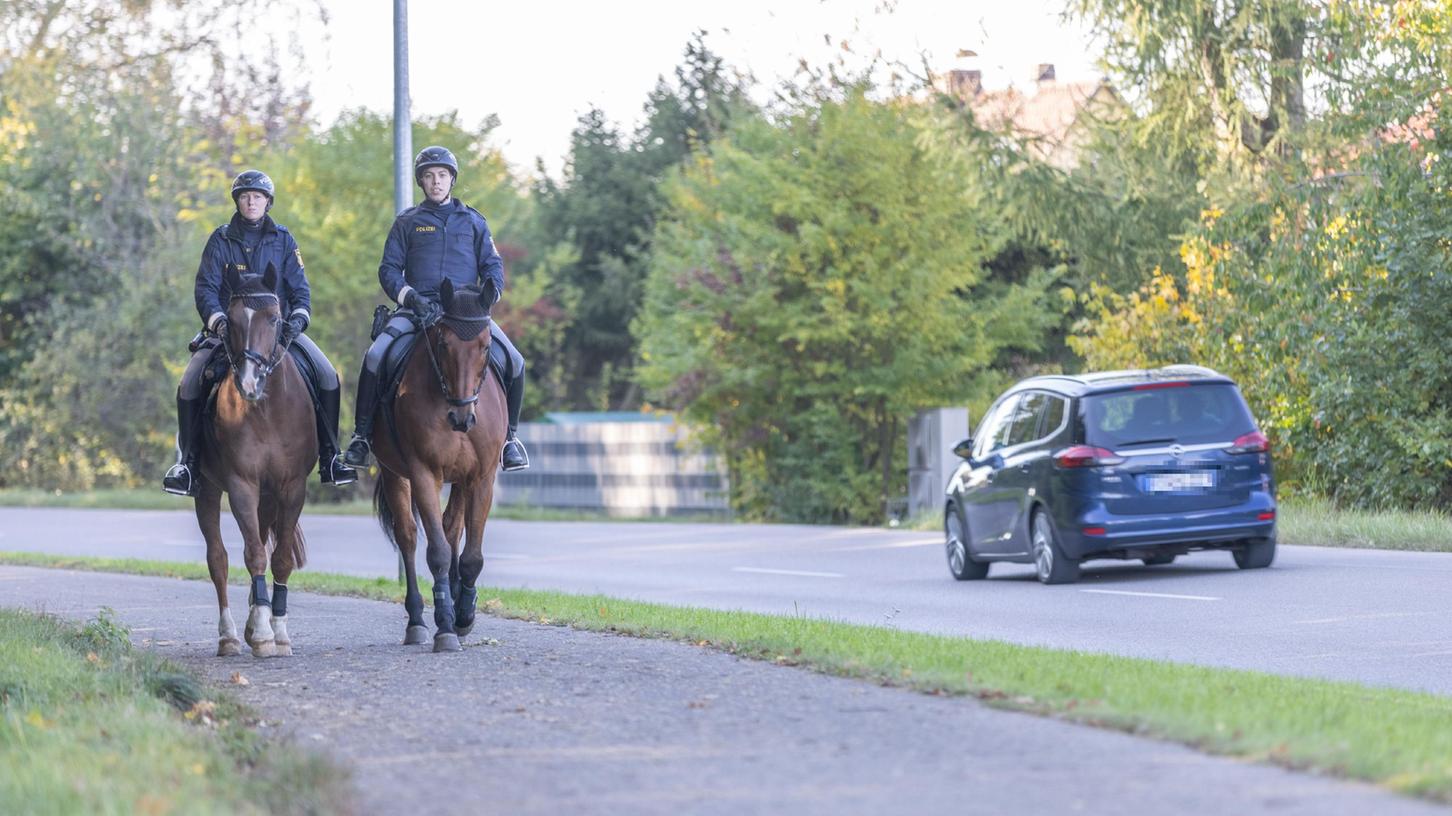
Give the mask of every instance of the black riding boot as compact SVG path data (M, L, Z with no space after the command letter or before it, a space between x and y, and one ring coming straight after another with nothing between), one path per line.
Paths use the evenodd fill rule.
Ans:
M365 367L360 371L355 408L355 430L347 450L342 456L342 461L348 465L359 467L367 466L371 450L369 445L377 402L377 375Z
M316 417L319 457L319 471L321 482L341 486L353 483L357 480L357 474L353 469L341 461L336 440L336 429L338 420L340 394L339 389L317 389Z
M168 470L163 479L163 491L177 495L197 496L200 475L198 467L198 441L206 398L187 399L177 396L178 422L177 444L179 453L177 463Z
M522 404L524 385L524 373L522 369L512 377L507 389L506 397L508 416L508 430L506 442L502 450L501 463L503 471L508 472L520 470L530 467L527 451L516 435Z

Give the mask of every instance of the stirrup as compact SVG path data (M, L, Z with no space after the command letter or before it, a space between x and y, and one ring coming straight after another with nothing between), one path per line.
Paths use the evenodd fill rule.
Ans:
M529 460L527 452L521 441L516 437L510 437L506 442L501 452L501 467L504 472L512 472L529 468ZM511 458L511 453L517 454Z
M351 484L357 482L357 475L355 470L344 461L340 452L324 462L320 462L320 477L323 482L338 487Z
M194 497L197 495L196 481L189 467L184 463L178 462L168 470L163 479L163 491L175 495Z
M371 447L367 439L355 434L348 447L341 455L342 462L346 465L354 467L365 467L368 463L368 458L371 453Z

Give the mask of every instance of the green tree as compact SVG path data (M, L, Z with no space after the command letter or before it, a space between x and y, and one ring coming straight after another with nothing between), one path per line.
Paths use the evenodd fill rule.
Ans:
M854 88L839 99L822 99L774 123L758 118L739 123L666 185L669 206L655 232L646 304L635 329L642 342L642 381L669 406L677 407L721 449L730 469L733 504L750 518L822 521L881 521L887 501L904 490L899 455L907 417L920 408L965 400L1001 348L1035 348L1054 316L1041 307L1050 276L1042 271L1022 285L988 282L984 265L1002 247L1007 231L975 180L976 157L930 147L926 134L941 125L930 108L873 102Z

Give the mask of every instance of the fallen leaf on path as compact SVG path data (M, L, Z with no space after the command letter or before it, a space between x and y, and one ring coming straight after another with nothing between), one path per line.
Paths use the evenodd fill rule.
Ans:
M239 671L234 671L231 676L230 681L233 685L244 686L250 685L250 681Z

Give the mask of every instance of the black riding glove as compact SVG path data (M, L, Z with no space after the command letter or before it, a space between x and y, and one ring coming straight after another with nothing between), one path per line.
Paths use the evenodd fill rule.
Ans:
M307 327L307 319L301 314L293 314L284 324L282 328L280 342L285 347L290 346Z
M222 338L226 338L230 321L224 316L220 316L214 323L210 329L211 333L217 337Z
M443 311L441 306L435 301L420 294L415 290L411 290L405 300L404 305L412 310L421 324L426 327L435 324L442 315Z

